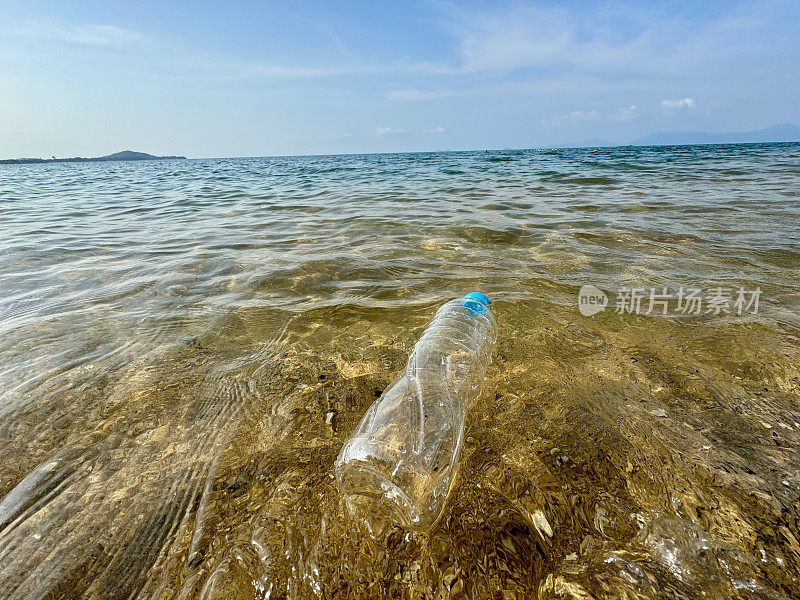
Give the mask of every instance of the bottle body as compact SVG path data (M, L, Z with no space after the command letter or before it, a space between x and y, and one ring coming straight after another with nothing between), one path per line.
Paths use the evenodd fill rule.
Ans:
M423 530L431 527L441 514L454 477L460 453L468 404L477 395L491 357L496 337L496 326L487 297L474 293L462 299L450 301L441 307L411 353L405 371L368 410L355 432L343 447L336 462L337 484L344 496L349 511L362 520L375 535L387 524L398 523L409 529Z

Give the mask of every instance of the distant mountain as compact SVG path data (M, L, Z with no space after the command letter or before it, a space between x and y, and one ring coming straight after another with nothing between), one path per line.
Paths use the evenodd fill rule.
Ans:
M182 159L186 159L186 156L156 156L145 153L126 150L98 158L93 160L108 161L120 161L153 160Z
M74 162L96 162L129 161L160 160L180 159L185 160L186 156L157 156L145 153L127 150L104 156L92 158L72 157L74 158L53 158L49 159L31 158L6 159L0 160L0 164L28 164L51 163Z
M650 134L633 140L628 144L638 146L661 145L723 144L744 143L789 142L800 141L800 126L792 124L781 124L757 130L745 132L717 133L684 131L680 132L662 132Z

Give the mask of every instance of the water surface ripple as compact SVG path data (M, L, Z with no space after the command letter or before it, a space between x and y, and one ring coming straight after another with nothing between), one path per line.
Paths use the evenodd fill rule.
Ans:
M800 598L800 350L800 144L751 145L268 158L0 166L0 596L4 599L109 598L606 598ZM396 529L381 541L369 540L344 510L331 480L333 460L364 411L401 370L414 343L439 304L473 289L493 297L500 339L482 394L470 409L460 470L442 522L429 534L412 535ZM762 290L758 314L616 314L611 308L590 318L579 314L575 296L584 283L612 292L624 287L730 287Z

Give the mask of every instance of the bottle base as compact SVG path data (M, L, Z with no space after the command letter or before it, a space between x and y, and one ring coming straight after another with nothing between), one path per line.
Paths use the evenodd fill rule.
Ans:
M337 484L344 498L348 512L367 528L368 532L374 537L381 536L396 523L407 529L417 531L429 528L433 523L428 515L420 511L408 493L377 470L364 463L360 462L340 464L337 470Z

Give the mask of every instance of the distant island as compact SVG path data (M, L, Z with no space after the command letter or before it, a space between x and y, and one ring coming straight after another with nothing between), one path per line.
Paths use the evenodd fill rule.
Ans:
M618 143L608 140L595 138L570 145L563 144L552 147L605 147L628 146L651 146L725 144L758 143L800 142L800 126L792 124L780 124L757 130L725 133L715 133L692 131L659 132L650 134L625 143Z
M32 158L0 159L0 164L28 164L51 163L78 162L97 162L130 161L165 160L180 159L185 160L186 156L157 156L145 153L126 150L105 156L90 158L75 157L69 158L54 158L48 159Z
M714 133L690 131L668 132L659 132L632 140L629 145L688 145L711 144L759 143L782 142L793 142L800 141L800 126L789 124L781 124L753 131L749 131L725 133Z

